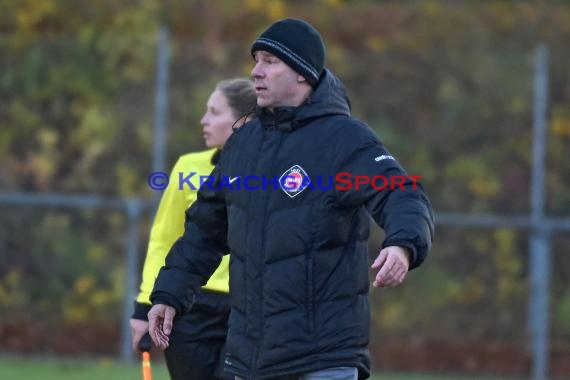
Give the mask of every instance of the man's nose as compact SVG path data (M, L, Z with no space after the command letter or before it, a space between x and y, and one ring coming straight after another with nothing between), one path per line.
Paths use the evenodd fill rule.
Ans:
M261 77L263 74L263 72L260 66L259 62L257 62L254 66L251 72L251 76L255 78L256 77Z

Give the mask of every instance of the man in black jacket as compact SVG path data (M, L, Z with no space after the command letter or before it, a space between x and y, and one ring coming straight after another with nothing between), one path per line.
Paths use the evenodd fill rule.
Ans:
M370 323L369 274L367 248L369 215L384 229L386 237L381 250L371 267L378 270L373 281L373 287L392 287L401 283L409 270L421 264L431 246L433 235L433 216L430 204L421 186L411 179L367 125L351 117L348 98L340 80L324 67L325 49L320 34L309 24L299 19L285 19L272 24L254 43L251 50L255 63L252 73L258 97L257 118L234 133L227 144L209 182L203 185L196 201L187 211L184 235L174 244L156 281L151 298L154 305L149 314L151 336L159 348L166 349L173 318L190 308L195 294L210 276L226 252L231 252L230 271L231 312L227 339L226 370L238 379L355 379L369 377L369 327Z

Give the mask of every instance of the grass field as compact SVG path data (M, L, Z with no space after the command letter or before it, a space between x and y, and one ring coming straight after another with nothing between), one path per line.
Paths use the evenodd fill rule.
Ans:
M0 379L29 380L136 380L142 379L141 371L138 364L129 365L118 363L112 360L100 360L96 361L82 360L35 360L19 358L0 358ZM472 377L458 377L438 375L400 374L376 374L370 380L489 380L499 380L499 376L495 378L478 376ZM169 380L166 368L161 362L153 366L153 380ZM500 380L506 380L503 376Z

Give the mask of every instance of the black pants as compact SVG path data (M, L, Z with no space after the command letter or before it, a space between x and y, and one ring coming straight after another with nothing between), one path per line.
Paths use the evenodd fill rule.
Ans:
M223 373L224 352L229 312L229 295L224 293L202 290L197 296L191 311L174 319L173 328L170 338L170 345L165 351L166 364L172 380L199 380L222 379L233 379L233 377Z

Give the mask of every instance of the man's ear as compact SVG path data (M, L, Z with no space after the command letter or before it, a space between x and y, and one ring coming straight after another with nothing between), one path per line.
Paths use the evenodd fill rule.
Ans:
M297 75L297 82L300 83L307 82L306 78L301 75Z

